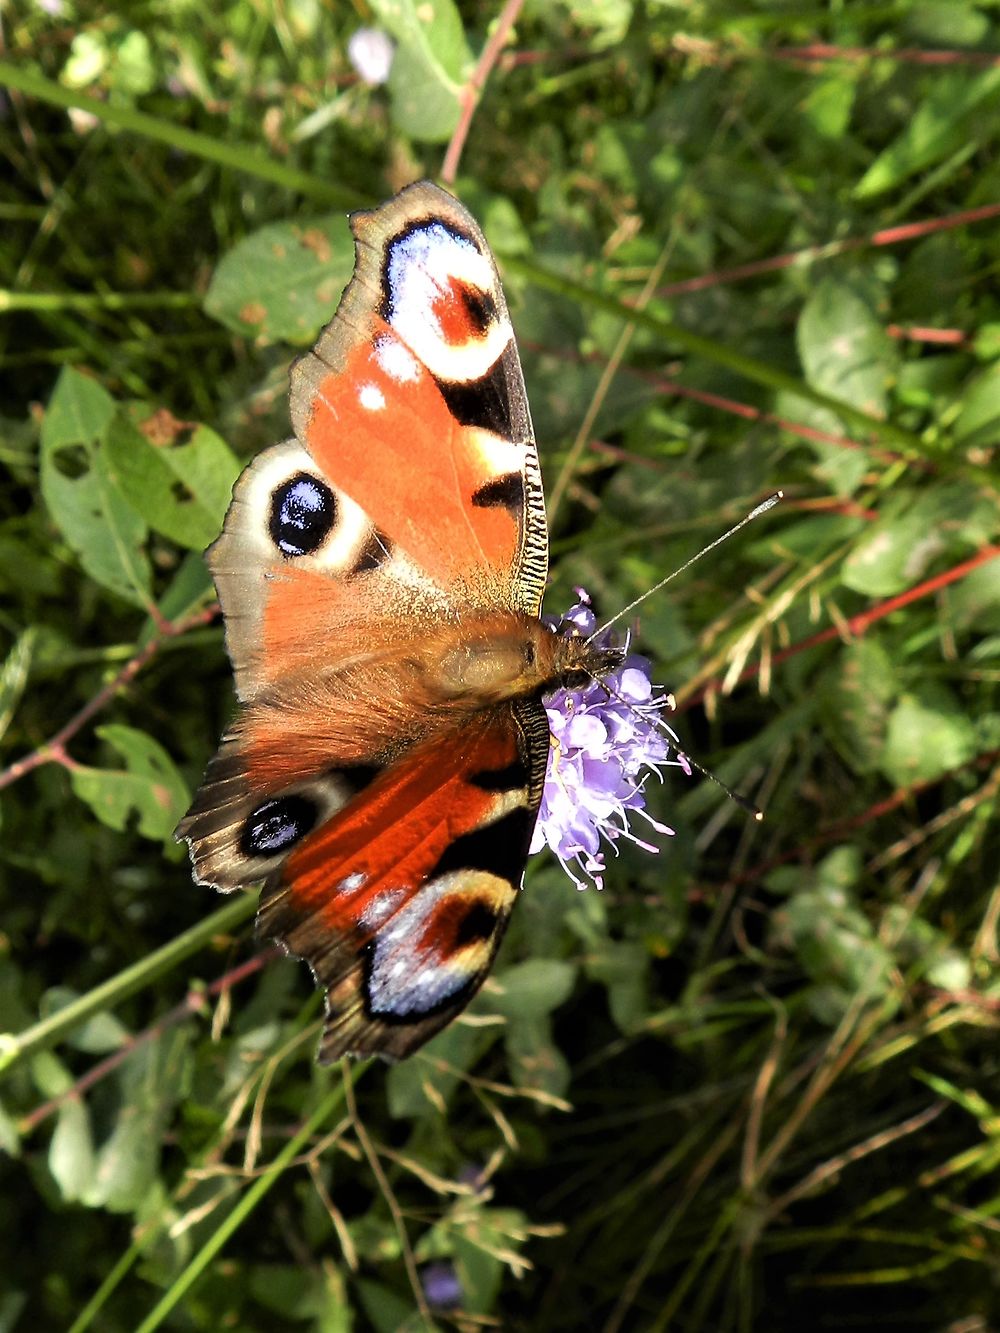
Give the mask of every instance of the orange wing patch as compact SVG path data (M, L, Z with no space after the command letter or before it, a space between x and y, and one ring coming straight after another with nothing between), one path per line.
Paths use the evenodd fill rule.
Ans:
M377 1051L399 1057L420 1044L464 1007L484 979L498 946L520 883L535 813L520 733L512 711L504 708L416 749L375 779L362 795L322 825L291 854L278 877L264 888L258 928L309 962L326 991L329 1012L321 1053L322 1060Z

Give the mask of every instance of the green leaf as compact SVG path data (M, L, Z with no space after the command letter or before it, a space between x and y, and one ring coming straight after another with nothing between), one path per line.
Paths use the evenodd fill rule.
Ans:
M995 69L973 76L966 70L950 71L939 74L897 138L877 156L853 191L855 199L868 199L896 187L911 176L940 162L969 143L988 142L995 134L994 118L989 114L1000 92L1000 70Z
M648 986L650 959L648 950L638 941L620 941L604 940L594 954L587 957L586 970L588 976L603 983L607 988L609 1006L613 1020L620 1030L627 1033L636 1029L648 1015Z
M891 658L879 640L871 634L845 647L820 697L821 707L840 751L855 772L868 774L877 768L882 755L888 723L888 708L898 689Z
M452 0L372 0L372 8L383 25L397 43L388 85L392 101L394 120L409 138L424 142L444 142L450 137L458 122L461 106L459 99L467 67L472 59L458 11Z
M49 1148L47 1165L66 1202L74 1202L85 1198L93 1182L95 1161L89 1116L86 1106L74 1096L62 1103L59 1109L56 1126Z
M5 733L15 713L28 681L31 660L38 632L37 626L30 626L17 637L0 669L0 740Z
M815 388L835 396L876 417L885 416L890 379L895 369L895 350L879 319L869 304L850 284L835 278L826 278L818 284L803 307L797 330L797 344L807 380Z
M197 425L188 441L179 443L151 438L154 418L146 423L147 430L139 429L125 415L118 415L107 432L107 450L128 501L152 528L186 548L201 551L218 536L241 464L220 436L205 426Z
M124 771L81 767L73 769L71 778L74 792L87 803L102 822L119 831L124 830L133 814L137 817L137 830L145 837L158 840L170 837L190 798L189 790L170 757L160 744L145 733L121 724L110 724L96 729L97 735L113 747L127 762Z
M493 1007L511 1020L531 1020L550 1013L566 1001L573 988L577 969L572 963L554 959L530 959L504 970L496 979L502 988L499 993L494 992L491 996Z
M963 386L960 411L954 423L953 431L956 444L964 449L994 446L1000 431L1000 364L994 364Z
M306 345L331 318L353 269L354 249L350 230L342 213L306 222L271 224L243 239L224 257L215 270L205 301L205 312L235 331Z
M957 706L945 691L928 686L919 692L904 696L890 715L886 743L881 763L882 770L895 785L904 786L930 781L970 761L976 753L976 736L974 724Z
M133 603L149 605L152 573L143 546L147 527L129 503L121 489L104 444L115 413L114 401L99 385L69 367L59 377L44 419L41 434L41 491L53 519L79 558L86 573L101 585Z

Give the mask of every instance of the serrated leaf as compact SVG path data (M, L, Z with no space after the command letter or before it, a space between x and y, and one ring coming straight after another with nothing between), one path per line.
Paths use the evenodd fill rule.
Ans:
M97 729L97 735L113 747L127 762L124 771L79 767L72 771L71 780L75 793L87 803L102 822L119 831L124 830L133 816L137 817L137 829L143 836L158 840L170 837L190 798L186 784L167 753L159 743L141 731L119 724L110 724Z
M41 490L50 514L90 577L117 595L142 606L150 603L151 570L143 546L147 527L123 494L105 447L106 434L114 417L114 403L101 387L69 367L59 376L41 430Z
M895 368L895 351L879 320L866 300L849 284L833 277L819 283L803 307L797 330L797 344L805 375L811 386L839 398L872 415L885 416L889 383Z
M957 708L951 697L942 690L928 689L905 696L890 714L886 741L880 766L890 781L899 786L931 781L971 760L976 752L976 732L972 721Z
M201 551L218 536L241 464L219 435L200 424L185 443L156 442L123 415L118 415L108 429L106 446L127 499L151 528L189 549Z
M991 137L995 132L991 117L985 113L996 101L1000 91L1000 70L995 69L973 76L966 70L941 72L897 138L877 156L853 191L855 199L868 199L892 189L916 173L927 169L968 144Z
M304 344L311 342L320 328L330 320L353 269L354 249L350 231L342 214L304 222L267 225L239 242L216 267L205 301L206 312L236 332Z
M372 0L372 7L382 24L398 43L388 84L396 124L411 138L425 142L445 142L457 126L461 109L460 98L465 70L472 60L458 11L451 0Z
M878 765L884 745L888 719L888 707L897 690L894 670L888 654L876 638L869 636L845 646L827 688L822 694L822 706L829 726L846 760L857 773L872 772Z

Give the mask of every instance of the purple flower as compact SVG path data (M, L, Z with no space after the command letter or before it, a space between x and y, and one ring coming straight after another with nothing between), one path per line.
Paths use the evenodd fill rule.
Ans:
M612 846L622 835L653 854L659 849L637 836L629 826L629 815L641 815L660 835L672 835L673 830L653 819L645 809L644 781L667 763L691 771L675 743L678 738L661 717L673 704L672 698L650 682L650 661L628 651L628 640L608 629L594 639L595 647L622 646L627 653L620 666L602 680L591 681L582 688L558 688L544 699L552 739L542 801L530 849L534 853L547 843L579 890L587 887L576 872L582 872L601 890L605 868L602 839ZM598 624L586 592L576 588L580 601L561 618L545 617L558 633L588 637Z
M461 1306L463 1298L463 1291L454 1267L449 1261L429 1263L421 1270L420 1279L428 1305L433 1310L445 1310L454 1309Z

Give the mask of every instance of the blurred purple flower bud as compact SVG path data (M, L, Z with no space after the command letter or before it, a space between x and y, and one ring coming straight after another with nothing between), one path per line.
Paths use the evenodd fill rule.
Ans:
M454 1309L462 1305L463 1291L454 1267L449 1261L430 1263L422 1269L420 1274L421 1284L429 1306L434 1310L443 1310Z

